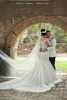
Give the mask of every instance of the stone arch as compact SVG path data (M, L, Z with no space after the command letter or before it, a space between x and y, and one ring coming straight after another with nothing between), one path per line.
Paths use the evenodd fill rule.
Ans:
M13 27L10 32L8 37L6 38L5 51L7 54L10 54L10 49L12 45L17 43L18 39L17 41L18 38L17 38L21 33L23 31L29 26L33 24L42 23L49 23L54 24L58 26L64 30L66 33L67 31L67 25L63 20L56 16L33 16L35 17L31 17L24 20L20 22L18 22L20 23L14 26Z

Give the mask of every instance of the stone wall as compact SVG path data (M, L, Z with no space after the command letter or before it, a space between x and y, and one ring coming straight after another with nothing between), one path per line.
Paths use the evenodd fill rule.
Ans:
M4 22L0 21L0 49L4 49L5 45L6 38L8 35L8 33L11 27L11 25L10 21L6 21Z
M12 34L14 34L12 30L13 27L16 23L17 25L19 21L20 20L18 19L23 20L19 18L17 18L14 23L10 20L4 20L6 21L1 20L0 23L0 49L4 50L6 45L6 42L6 41L9 36L10 40L8 42L7 40L8 44L9 44L13 43L11 42L13 39ZM10 48L10 47L9 46L9 48Z

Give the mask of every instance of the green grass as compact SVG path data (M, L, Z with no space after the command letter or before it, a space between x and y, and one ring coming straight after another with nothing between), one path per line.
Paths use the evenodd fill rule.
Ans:
M56 64L55 65L57 70L62 70L67 72L67 61L56 61Z
M59 60L61 61L56 61L56 64L55 65L57 70L61 70L67 72L67 61L65 60L66 61L62 60ZM20 60L16 62L20 62L21 66L22 64L21 63L22 61ZM28 61L27 61L28 64L32 63ZM23 62L23 63L24 63L25 62Z

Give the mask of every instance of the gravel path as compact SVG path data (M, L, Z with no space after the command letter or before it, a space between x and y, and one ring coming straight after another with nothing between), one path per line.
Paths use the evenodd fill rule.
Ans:
M0 100L67 100L67 73L58 73L58 76L62 78L63 81L55 87L50 90L49 92L41 93L35 93L27 92L29 93L25 92L20 92L12 90L7 90L3 91L5 90L0 90Z

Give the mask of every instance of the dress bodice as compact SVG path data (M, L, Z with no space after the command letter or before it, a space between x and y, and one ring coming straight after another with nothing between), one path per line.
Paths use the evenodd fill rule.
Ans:
M44 49L45 48L46 50L47 46L45 42L47 40L41 40L40 44L40 48Z

